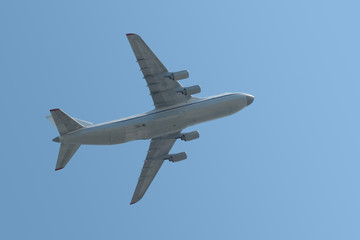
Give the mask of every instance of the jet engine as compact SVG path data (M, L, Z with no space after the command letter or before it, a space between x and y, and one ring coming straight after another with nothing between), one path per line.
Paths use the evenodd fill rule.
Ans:
M169 72L163 75L163 77L167 77L173 80L180 80L184 79L189 78L189 72L186 70L182 70L184 71L174 72Z
M180 92L184 95L186 96L191 95L193 95L201 92L201 89L199 85L195 85L193 86L181 88L181 89L177 91Z
M187 159L187 154L185 152L181 152L181 153L174 154L170 154L168 158L169 160L169 161L173 162L177 162Z
M199 132L197 131L191 131L193 132L185 133L181 133L180 135L180 139L184 141L189 141L199 138Z

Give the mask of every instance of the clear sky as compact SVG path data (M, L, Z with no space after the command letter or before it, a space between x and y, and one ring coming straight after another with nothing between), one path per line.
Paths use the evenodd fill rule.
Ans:
M294 1L277 0L239 1L37 1L5 1L0 1L0 104L1 108L0 187L0 239L277 239L360 239L360 203L359 122L360 62L359 1L334 1L316 0ZM130 32L140 34L170 71L189 70L190 78L181 82L187 86L198 84L202 87L201 97L227 92L245 92L256 96L253 104L235 115L189 128L200 132L200 139L190 142L176 142L172 152L186 151L189 159L175 164L166 161L143 199L134 205L129 205L150 141L139 141L113 146L82 146L64 170L54 172L59 145L51 141L59 133L45 118L51 108L61 108L71 116L98 123L152 110L152 101L125 34Z

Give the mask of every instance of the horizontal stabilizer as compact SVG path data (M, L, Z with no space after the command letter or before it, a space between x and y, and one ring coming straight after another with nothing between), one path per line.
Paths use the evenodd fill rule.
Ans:
M56 166L55 171L59 170L65 167L66 165L78 149L80 146L80 144L71 144L61 143L60 149L58 157Z

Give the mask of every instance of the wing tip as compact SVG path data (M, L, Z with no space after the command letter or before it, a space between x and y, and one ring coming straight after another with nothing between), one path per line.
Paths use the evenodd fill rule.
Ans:
M60 167L62 168L56 168L55 171L57 171L63 169L65 167Z
M135 33L128 33L127 32L126 37L128 37L128 38L132 36L137 37L138 37L140 36Z
M54 108L56 109L50 109L50 112L61 110L58 108Z
M130 205L132 205L137 202L135 201L133 202L131 202Z

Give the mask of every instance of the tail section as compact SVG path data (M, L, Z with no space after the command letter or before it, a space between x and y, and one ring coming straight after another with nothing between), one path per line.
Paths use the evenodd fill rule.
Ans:
M78 149L80 146L80 144L71 144L61 143L60 149L58 157L56 166L55 171L59 170L65 167L66 165Z
M59 109L53 109L49 111L51 112L51 116L46 117L54 123L61 136L74 131L84 128L84 125L77 120L71 117ZM62 142L61 144L56 166L55 171L59 170L65 167L66 165L78 149L80 146L80 144L71 144ZM53 140L59 142L61 138L58 137ZM84 121L85 122L91 124L91 123Z
M85 127L91 126L95 124L94 123L87 121L76 118L72 118L75 120ZM51 115L47 115L46 117L55 127L56 125Z
M52 117L59 132L61 136L70 132L83 128L84 126L74 119L59 109L54 109L50 110Z

